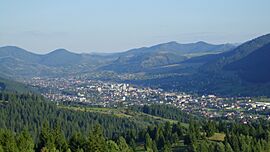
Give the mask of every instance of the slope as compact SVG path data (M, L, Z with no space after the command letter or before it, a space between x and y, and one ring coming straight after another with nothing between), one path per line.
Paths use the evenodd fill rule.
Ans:
M267 44L251 53L247 56L241 59L226 65L224 67L225 70L235 71L239 74L241 78L245 79L245 80L250 82L265 83L270 81L270 43Z
M180 44L176 42L169 42L167 43L160 44L150 47L145 47L137 49L133 49L119 54L118 59L111 63L99 69L102 70L109 70L119 72L138 72L151 69L151 68L161 66L173 64L181 62L191 57L198 56L206 54L214 54L230 50L234 48L234 46L229 44L214 45L203 42L192 43L188 44Z

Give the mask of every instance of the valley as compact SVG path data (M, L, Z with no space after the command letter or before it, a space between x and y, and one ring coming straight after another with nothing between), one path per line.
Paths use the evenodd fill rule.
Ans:
M46 98L60 105L77 105L104 108L105 111L109 111L106 108L130 107L137 106L141 107L149 105L169 105L189 114L196 115L196 116L216 120L220 119L225 120L231 120L243 123L248 123L259 119L270 120L270 103L267 98L261 101L256 98L248 97L223 97L209 94L207 95L190 94L183 92L168 92L158 88L142 87L130 84L124 83L106 82L98 80L80 79L71 77L69 78L49 78L45 79L39 78L35 78L27 82L26 83L41 91L42 95ZM122 115L122 112L114 114Z
M125 152L142 151L164 152L177 151L226 151L230 152L235 151L267 151L269 142L270 96L268 76L268 55L270 39L270 34L249 41L238 46L234 46L227 44L213 45L202 42L183 44L172 42L127 51L119 53L101 54L85 54L73 53L64 49L58 49L50 53L42 55L29 52L17 47L0 47L1 76L0 81L0 120L0 138L6 140L0 140L0 150L7 151L72 151L76 152L91 151ZM20 144L22 140L27 142L25 147Z
M72 1L51 0L41 1L32 0L18 1L0 1L0 142L0 152L270 152L270 39L269 0L228 0L224 1L212 0L189 1L171 0L101 1L88 0Z

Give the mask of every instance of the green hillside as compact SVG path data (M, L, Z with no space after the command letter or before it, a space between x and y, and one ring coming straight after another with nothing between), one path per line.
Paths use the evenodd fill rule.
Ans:
M3 91L14 92L25 93L34 91L33 89L21 83L14 81L3 78L0 77L0 90Z

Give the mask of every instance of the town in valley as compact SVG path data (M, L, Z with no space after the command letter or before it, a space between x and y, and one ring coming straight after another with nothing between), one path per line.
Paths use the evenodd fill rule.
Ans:
M246 97L221 97L213 94L203 95L192 93L165 91L163 89L138 86L130 84L87 79L83 78L72 77L64 78L66 77L58 78L47 78L35 77L25 82L28 84L39 89L44 97L58 104L76 104L86 106L108 107L111 108L137 106L141 106L155 104L161 104L170 105L178 108L185 112L199 116L206 117L212 119L218 119L220 118L230 120L236 120L245 124L252 120L256 120L260 118L265 119L270 119L270 114L266 111L270 111L270 103L266 97L264 100L256 98Z

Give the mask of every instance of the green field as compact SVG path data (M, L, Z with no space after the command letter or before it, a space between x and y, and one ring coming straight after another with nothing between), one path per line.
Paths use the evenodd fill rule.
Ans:
M90 112L99 113L107 115L110 115L122 118L128 118L132 120L137 121L141 123L146 123L146 126L148 121L152 121L158 123L170 122L171 123L178 123L178 121L161 117L155 116L141 112L136 112L126 108L112 108L94 107L90 107L74 106L70 106L60 105L59 108L72 110L86 112ZM180 123L185 127L188 127L188 124L184 123Z
M223 133L215 133L214 135L208 138L209 140L216 141L224 141L225 137L225 134Z

